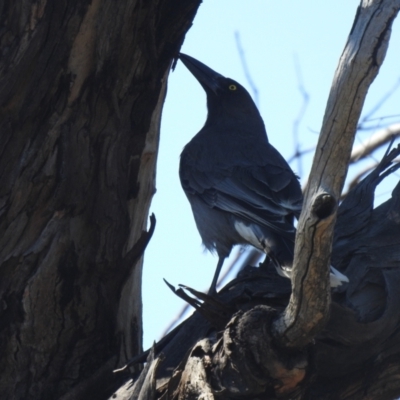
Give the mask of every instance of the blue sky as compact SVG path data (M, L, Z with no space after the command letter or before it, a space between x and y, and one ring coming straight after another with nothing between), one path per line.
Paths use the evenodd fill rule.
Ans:
M304 102L299 86L303 87L309 97L307 108L298 125L298 135L301 148L309 148L316 144L333 75L352 25L359 0L340 0L333 2L310 1L306 2L258 0L244 1L221 0L215 1L206 0L200 7L192 27L188 33L181 51L196 58L223 75L237 80L251 92L240 58L235 37L237 31L251 77L259 92L259 107L266 126L270 142L288 159L294 154L293 130ZM184 304L165 285L163 277L175 286L181 283L199 290L208 290L218 259L202 250L200 237L196 229L189 204L181 188L178 175L179 157L184 145L201 129L206 117L206 99L203 88L179 61L176 70L170 73L167 97L163 112L156 184L157 188L151 207L157 218L157 227L146 252L144 261L143 286L144 348L159 339L164 329L176 316ZM396 20L387 57L379 75L370 90L364 108L364 114L368 113L400 80L400 23ZM382 120L383 116L400 115L400 89L374 115L375 119L367 125L374 129L360 132L354 144L363 143L377 129L385 123L399 122L400 117ZM312 160L311 152L303 161L301 166L295 161L291 165L295 172L300 173L303 181L307 178ZM383 200L394 186L398 175L382 187L378 199ZM369 165L374 161L369 158L362 165ZM349 171L354 175L359 166Z

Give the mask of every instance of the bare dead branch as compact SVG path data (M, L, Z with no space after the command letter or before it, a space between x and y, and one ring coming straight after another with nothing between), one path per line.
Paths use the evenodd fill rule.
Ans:
M350 159L350 163L354 163L370 155L372 152L385 145L394 137L400 137L400 123L396 123L389 126L377 132L370 137L367 142L359 145L353 148Z
M292 295L288 306L284 312L273 324L274 334L281 343L287 346L304 346L312 340L317 332L323 328L329 315L330 299L329 270L334 225L336 217L336 209L347 171L357 125L368 88L376 76L385 57L391 32L392 23L400 7L400 0L394 1L388 0L380 1L362 0L346 45L335 74L313 163L311 175L306 190L303 211L299 222L295 250L294 273L292 281Z

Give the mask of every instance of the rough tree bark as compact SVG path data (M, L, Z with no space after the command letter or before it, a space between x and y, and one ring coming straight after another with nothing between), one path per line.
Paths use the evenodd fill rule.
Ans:
M400 394L400 336L399 300L400 186L395 189L391 200L373 211L373 191L390 168L393 153L344 201L339 212L332 257L334 265L345 271L351 281L346 291L336 293L330 305L327 283L330 243L333 228L334 214L315 229L322 228L322 261L298 263L292 302L305 297L321 275L316 301L323 299L322 315L307 322L307 312L302 312L302 326L294 336L285 334L293 319L288 306L292 290L288 281L279 278L267 265L260 269L249 269L215 299L190 290L199 300L177 291L200 310L184 325L178 328L150 354L148 364L134 386L124 373L111 374L113 369L141 350L141 304L140 299L141 255L151 234L144 233L154 182L159 122L169 68L192 21L200 0L158 0L117 2L109 0L14 0L0 3L0 103L1 154L0 161L0 399L104 399L123 382L127 382L111 397L138 399L214 398L216 393L222 398L390 399ZM381 64L381 54L400 1L364 0L357 16L355 26L372 11L374 23L365 26L382 31L370 41L376 49L370 73ZM331 188L329 181L322 189L337 201L342 183L336 181ZM315 277L308 282L301 277L308 270ZM309 260L318 255L318 249L313 248ZM353 104L362 104L362 92Z
M362 0L335 75L305 197L304 208L299 221L295 255L295 268L292 286L277 275L268 263L258 269L250 268L213 298L186 287L174 291L195 307L197 312L156 346L148 357L146 367L135 384L130 380L113 395L115 399L245 399L393 399L400 396L400 315L398 311L400 294L400 182L394 190L391 199L374 210L373 203L375 187L388 175L400 166L392 162L400 153L400 146L386 155L374 171L349 193L340 206L335 227L337 211L357 124L368 88L377 74L385 56L393 21L400 8L400 0ZM331 293L328 276L333 242L332 263L349 277L350 284Z
M0 163L0 399L57 399L63 396L76 399L90 386L90 398L106 397L112 368L141 351L141 258L148 236L142 233L147 223L149 205L153 192L161 110L165 94L168 71L199 6L200 0L157 0L116 2L111 0L6 0L0 3L0 130L1 134ZM95 378L97 384L85 386L85 380Z

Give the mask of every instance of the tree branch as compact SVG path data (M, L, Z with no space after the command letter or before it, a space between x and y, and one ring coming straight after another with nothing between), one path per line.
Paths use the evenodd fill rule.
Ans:
M361 144L355 147L354 148L351 154L350 163L354 163L370 155L371 153L387 143L395 136L396 137L400 136L400 123L396 123L389 126L385 128L380 130L371 136L366 143Z
M334 225L336 217L336 210L345 179L357 125L368 88L378 73L385 56L390 36L392 23L400 7L400 0L362 0L346 45L335 74L313 163L311 175L306 190L303 211L299 222L295 250L294 273L292 283L292 293L288 307L273 324L273 330L276 337L284 346L299 347L307 345L323 327L329 317L330 297L329 270Z

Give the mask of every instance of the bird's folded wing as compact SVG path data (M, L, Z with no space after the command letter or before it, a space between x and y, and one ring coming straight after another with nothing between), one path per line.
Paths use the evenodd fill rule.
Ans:
M297 179L293 173L280 167L267 165L248 168L235 167L228 170L208 171L193 170L182 178L184 190L199 197L210 207L226 211L241 218L245 221L267 227L283 235L293 236L294 229L292 224L287 221L287 215L292 214L298 215L301 208L302 194Z

